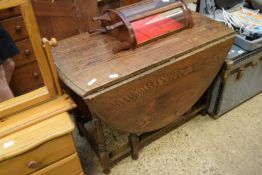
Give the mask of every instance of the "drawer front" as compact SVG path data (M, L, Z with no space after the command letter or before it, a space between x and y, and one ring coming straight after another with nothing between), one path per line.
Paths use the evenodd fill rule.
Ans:
M1 22L3 27L4 27L7 32L8 30L8 32L11 36L14 41L16 41L24 39L28 37L28 34L22 17L20 16L18 17L16 17L4 20Z
M35 62L28 64L22 67L16 69L14 73L13 77L10 84L11 88L16 96L19 95L32 91L43 86L44 86L43 80L37 63L35 60Z
M27 40L20 41L16 43L17 47L19 48L20 54L16 56L14 60L15 60L16 66L17 68L22 66L28 63L36 61L35 56L31 43L29 39L25 39Z
M68 174L69 175L74 175L79 174L83 171L82 170L79 159L77 153L74 154L69 156L53 164L38 171L32 174L33 175L64 175Z
M4 19L17 16L21 14L20 9L17 7L11 7L13 8L3 9L5 10L0 10L0 19Z
M9 175L28 174L34 172L54 163L66 157L75 153L76 152L72 138L71 134L68 134L50 141L45 143L40 146L33 149L25 153L15 157L7 160L0 163L0 175Z

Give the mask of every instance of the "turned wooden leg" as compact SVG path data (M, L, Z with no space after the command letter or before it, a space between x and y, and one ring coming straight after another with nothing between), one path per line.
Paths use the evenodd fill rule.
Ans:
M101 165L102 165L103 171L105 174L109 174L110 172L110 162L109 153L106 148L105 138L104 135L103 130L100 119L96 118L94 118L95 127L96 133L96 141L98 148L98 153Z
M129 144L131 148L131 156L133 160L137 160L139 156L138 157L139 147L139 138L137 134L132 134L132 132L129 136Z

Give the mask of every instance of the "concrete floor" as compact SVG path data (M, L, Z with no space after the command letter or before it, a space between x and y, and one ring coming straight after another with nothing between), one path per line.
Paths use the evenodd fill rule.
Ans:
M212 119L207 116L199 116L159 139L143 149L140 153L140 158L135 162L129 157L123 160L113 167L110 175L200 175L258 175L262 174L262 93L217 120ZM103 174L97 158L86 141L75 133L75 137L83 166L87 175L98 175ZM111 145L109 148L110 150L126 141L126 134L114 130L105 126L107 138L107 143Z

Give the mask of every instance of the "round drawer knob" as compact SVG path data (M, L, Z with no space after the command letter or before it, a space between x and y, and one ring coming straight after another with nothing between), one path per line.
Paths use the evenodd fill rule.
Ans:
M34 79L38 79L39 77L39 73L37 72L33 72L33 75Z
M16 25L18 26L15 26L15 29L17 33L20 33L22 31L22 27L20 25Z
M27 167L31 169L35 169L39 167L40 165L40 163L36 161L32 160L33 161L29 161L29 164L28 162Z
M31 55L31 51L29 49L25 49L24 52L25 57L26 56L30 56Z

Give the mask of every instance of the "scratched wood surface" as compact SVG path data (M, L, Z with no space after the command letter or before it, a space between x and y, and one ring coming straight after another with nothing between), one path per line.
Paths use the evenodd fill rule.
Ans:
M234 41L234 36L230 36L206 46L201 50L189 53L182 57L186 59L180 59L172 61L134 77L131 81L126 81L113 87L85 97L85 101L96 114L98 116L112 126L120 130L132 133L141 133L153 131L164 127L177 120L195 104L201 97L213 81L219 70L223 64L227 54Z
M79 35L60 41L58 47L54 48L53 52L57 67L60 77L65 83L68 86L79 95L83 97L102 90L116 84L142 73L153 68L176 59L182 58L187 53L192 52L218 40L222 39L227 36L231 36L235 33L222 25L198 14L194 13L193 16L195 26L191 29L185 30L142 47L135 50L124 51L114 55L112 51L114 45L118 44L118 41L106 35L90 35L86 33ZM119 76L115 78L110 78L108 77L113 74L117 74ZM91 85L87 83L93 79L97 81ZM221 52L226 52L226 48L222 48Z

